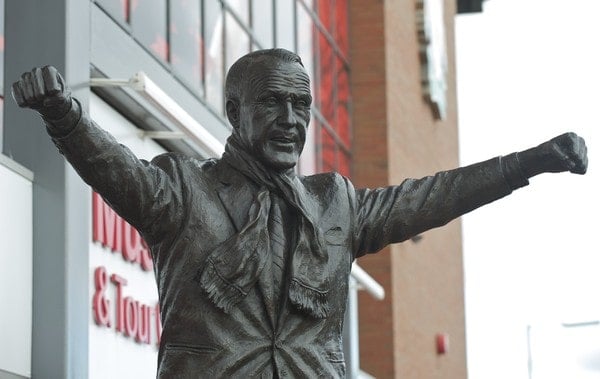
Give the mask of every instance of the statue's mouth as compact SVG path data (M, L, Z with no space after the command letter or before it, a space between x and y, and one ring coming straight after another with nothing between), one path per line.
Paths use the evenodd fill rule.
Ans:
M289 137L275 137L270 139L272 141L280 143L293 143L295 142L295 138Z
M270 137L269 140L277 144L281 144L285 145L290 144L295 144L298 140L297 135L293 133L275 132L277 133L273 133Z

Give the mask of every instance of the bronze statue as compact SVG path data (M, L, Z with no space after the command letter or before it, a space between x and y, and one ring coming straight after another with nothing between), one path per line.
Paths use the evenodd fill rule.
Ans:
M310 117L311 97L309 79L298 56L283 49L256 51L239 59L228 73L226 84L226 112L233 129L222 159L200 160L174 153L159 155L150 162L139 159L91 121L53 67L35 68L12 86L13 95L19 106L39 111L55 144L84 180L96 190L125 219L139 230L151 248L164 327L159 353L158 376L163 378L230 377L343 377L345 370L341 335L352 260L444 224L465 213L507 195L528 183L528 178L543 172L585 173L587 165L585 141L572 133L561 135L532 149L416 180L411 178L396 186L374 189L355 189L348 179L334 172L302 177L293 171L302 150Z

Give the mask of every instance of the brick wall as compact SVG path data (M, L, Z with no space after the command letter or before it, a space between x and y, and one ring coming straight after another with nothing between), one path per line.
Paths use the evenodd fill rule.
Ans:
M453 32L454 2L446 1L446 29L449 66L448 81L448 115L444 121L436 120L422 93L416 15L416 1L350 0L351 81L353 100L353 181L357 187L373 187L400 183L405 177L420 177L457 166L458 158ZM378 302L362 292L359 299L361 369L379 378L436 378L453 379L466 378L463 282L460 221L454 221L445 227L425 233L422 240L416 243L410 241L392 246L377 254L362 258L358 263L386 288L386 299ZM435 335L440 332L449 333L451 344L449 354L438 356L435 350Z

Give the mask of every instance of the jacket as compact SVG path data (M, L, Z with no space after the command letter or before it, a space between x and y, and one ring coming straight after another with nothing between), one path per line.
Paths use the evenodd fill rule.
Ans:
M51 130L53 141L83 179L97 191L125 220L138 229L150 246L158 288L163 330L158 358L158 378L273 377L344 377L345 368L342 350L342 330L348 290L348 278L354 259L446 223L471 210L509 194L516 186L508 184L518 182L507 177L500 158L418 179L407 179L399 185L374 189L356 189L348 179L336 173L298 176L299 186L310 203L313 218L322 232L336 283L330 288L331 312L326 319L316 319L296 310L284 299L277 309L263 296L273 282L266 273L261 275L257 284L229 314L217 308L201 290L195 278L213 249L245 225L258 188L241 174L218 159L202 160L173 153L162 154L150 162L136 158L133 153L96 125L84 114L68 134L60 136Z

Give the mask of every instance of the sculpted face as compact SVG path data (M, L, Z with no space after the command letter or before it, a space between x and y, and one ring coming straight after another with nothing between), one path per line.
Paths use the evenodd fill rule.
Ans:
M287 170L295 166L304 147L306 136L306 132L310 119L310 106L312 101L309 78L301 64L295 63L282 62L274 59L268 59L254 64L249 67L244 88L240 101L239 112L239 134L243 142L253 155L259 159L264 165L276 170Z

